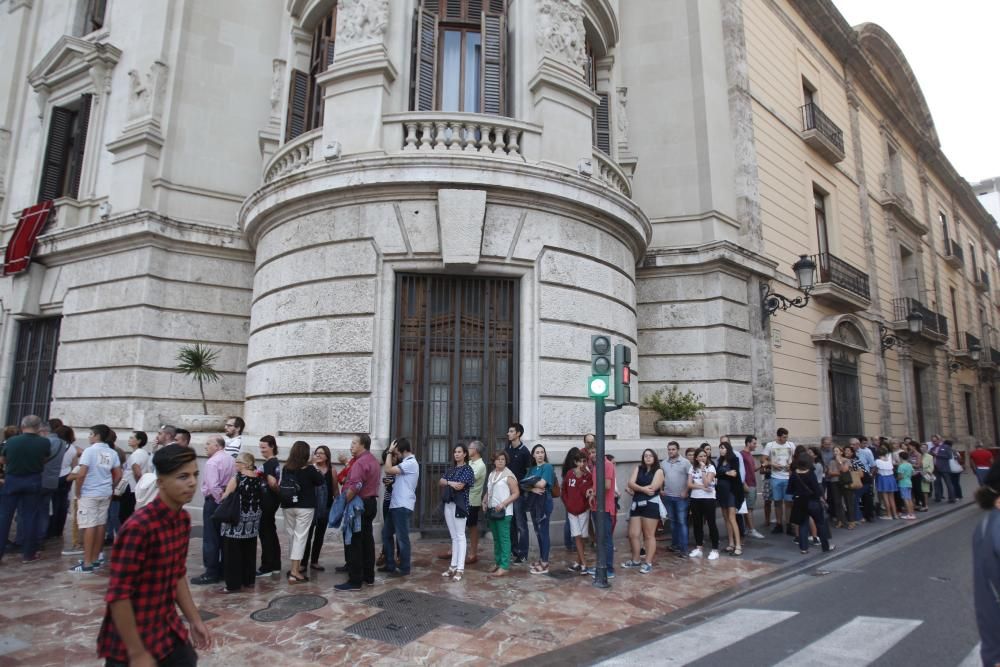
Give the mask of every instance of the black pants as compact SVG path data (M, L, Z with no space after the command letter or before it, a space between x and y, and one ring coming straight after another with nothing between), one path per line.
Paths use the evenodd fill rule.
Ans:
M178 640L175 649L163 659L157 662L159 667L195 667L198 661L196 652L191 644ZM129 663L107 659L105 663L105 667L128 667Z
M923 489L923 480L921 476L913 477L913 498L915 507L920 508L926 507L927 501Z
M53 497L53 514L52 519L49 524L48 537L62 537L68 514L69 504L69 494L72 483L67 480L67 476L60 477L57 489Z
M323 545L327 528L327 518L323 517L314 521L309 530L303 558L304 562L315 564L319 562L320 553Z
M262 514L259 527L259 538L261 546L261 570L265 572L281 571L281 549L276 529L275 517L279 504L270 492L265 492L262 502Z
M127 489L119 498L119 521L122 526L135 511L135 494L131 489Z
M709 534L712 549L718 550L719 544L719 534L716 521L716 499L704 499L692 498L690 501L691 512L696 546L701 547L704 543L704 522L707 521L709 526Z
M828 551L830 547L829 540L830 535L829 528L820 500L809 500L802 509L803 519L801 524L799 524L798 539L799 545L801 551L808 551L809 545L808 539L810 531L809 520L811 517L816 526L817 533L821 541L822 551Z
M375 555L373 531L373 523L377 513L377 500L374 496L363 500L364 508L362 519L361 532L353 534L351 544L345 546L345 551L350 584L374 583L375 561Z
M230 590L237 590L243 587L253 587L255 583L256 538L245 538L241 539L228 537L223 537L223 550L224 554L223 567L224 579L226 588Z

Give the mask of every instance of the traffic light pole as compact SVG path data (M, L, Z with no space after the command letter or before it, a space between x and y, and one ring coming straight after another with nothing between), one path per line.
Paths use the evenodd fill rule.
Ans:
M613 539L606 529L607 519L606 499L605 458L605 413L621 409L621 406L609 406L605 404L604 397L595 398L595 417L596 457L595 498L596 502L595 523L597 547L597 558L595 572L594 586L600 588L609 588L607 571L609 564L607 560L607 548L608 541Z

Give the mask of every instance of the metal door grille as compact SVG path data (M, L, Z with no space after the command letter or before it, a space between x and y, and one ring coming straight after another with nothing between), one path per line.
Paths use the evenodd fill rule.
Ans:
M506 445L506 430L513 417L517 398L517 281L512 279L458 277L403 274L397 280L395 347L393 391L393 436L410 438L421 466L416 525L424 529L443 525L438 480L451 461L451 449L457 443L480 439L486 444L487 454Z
M22 417L32 414L48 420L61 320L60 316L49 318L17 321L18 334L11 389L6 424L19 424Z

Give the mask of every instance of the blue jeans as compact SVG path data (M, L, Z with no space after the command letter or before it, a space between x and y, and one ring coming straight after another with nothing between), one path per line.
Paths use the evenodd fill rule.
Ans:
M393 527L393 518L391 514L387 503L382 505L382 510L383 522L380 535L382 544L382 553L386 555L385 567L388 567L390 562L390 552L394 553L392 557L394 559L395 547Z
M946 471L935 470L935 480L933 484L934 499L940 501L943 499L945 490L949 501L954 500L956 496L950 471Z
M399 552L399 563L396 563L394 549L386 548L386 560L385 564L387 571L393 571L397 569L403 574L409 574L411 569L411 548L409 532L413 511L406 508L391 508L389 512L390 535L395 537ZM391 546L391 539L389 545Z
M575 550L575 542L571 535L570 526L568 516L564 523L564 529L563 534L564 544L565 548L569 551Z
M56 489L47 489L43 488L40 494L35 526L37 527L36 536L37 543L42 543L48 536L50 520L50 510L56 493Z
M607 572L610 574L614 573L614 551L613 528L612 515L609 511L604 514L605 520L605 533L607 537L606 544L606 556Z
M109 512L106 527L106 532L105 539L110 542L114 541L121 524L120 517L120 501L118 497L113 497L109 507ZM220 546L221 544L221 536L220 538Z
M532 509L531 514L532 522L539 545L540 561L548 564L550 552L550 541L549 526L551 515L553 508L553 502L551 496L545 492L544 496L530 499Z
M686 554L688 551L688 532L687 519L689 502L687 498L682 498L670 496L661 496L667 511L671 525L672 546L681 553Z
M514 503L513 520L511 523L511 532L512 554L515 558L527 559L527 557L530 545L527 520L527 516L525 504L525 498L522 494Z
M0 488L0 559L4 555L11 526L16 510L19 526L23 527L22 544L22 558L27 559L33 557L37 550L37 533L35 529L41 498L41 473L23 475L7 474L5 482Z
M221 550L222 546L220 527L211 519L219 504L210 496L205 499L203 511L203 539L202 548L205 571L204 575L209 578L222 579L223 575Z

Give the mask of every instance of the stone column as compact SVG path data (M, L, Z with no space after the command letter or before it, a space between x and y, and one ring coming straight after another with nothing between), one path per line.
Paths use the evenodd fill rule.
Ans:
M390 86L397 76L397 71L390 58L384 42L389 19L390 6L388 0L340 0L338 9L334 61L325 72L316 78L323 91L325 103L322 148L320 158L331 159L350 154L381 153L385 151L382 140L382 115L388 107Z

